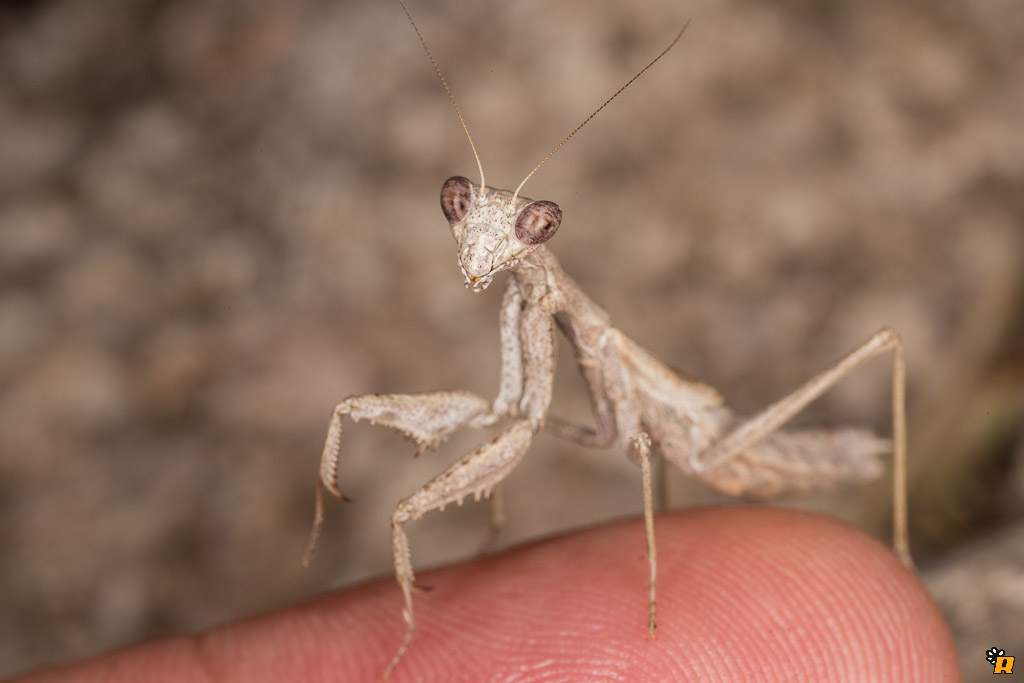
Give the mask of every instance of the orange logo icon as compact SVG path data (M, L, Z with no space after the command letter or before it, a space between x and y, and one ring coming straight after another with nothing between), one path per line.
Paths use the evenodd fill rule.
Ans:
M993 674L1013 674L1014 657L1006 655L1004 650L992 646L986 653L986 660L993 665Z

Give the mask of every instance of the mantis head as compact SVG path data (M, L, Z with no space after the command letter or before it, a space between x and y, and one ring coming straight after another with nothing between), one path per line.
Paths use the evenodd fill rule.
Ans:
M460 110L441 70L403 1L397 0L415 32L449 99L463 129L480 171L481 182L479 186L462 176L451 177L443 185L440 198L442 210L449 223L459 249L459 263L466 280L466 286L477 293L489 287L495 273L514 267L527 257L541 244L551 238L561 224L562 210L551 201L536 201L519 196L519 192L536 171L605 107L667 53L679 40L689 24L688 20L668 46L620 88L558 143L530 172L513 192L486 187L482 163Z
M465 286L475 292L483 291L492 282L494 274L515 266L555 234L560 224L563 213L558 205L549 201L535 201L507 191L481 187L460 175L448 179L443 185L440 196L441 207L458 245L460 267L466 279Z

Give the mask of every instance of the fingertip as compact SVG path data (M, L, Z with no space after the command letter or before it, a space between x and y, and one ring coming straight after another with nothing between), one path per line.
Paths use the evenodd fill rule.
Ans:
M887 547L846 524L816 515L756 505L688 511L656 519L658 558L658 620L655 638L648 638L646 543L642 519L619 522L420 575L436 590L416 595L417 632L391 680L478 681L514 676L549 680L699 681L830 680L910 681L960 681L950 633L919 580ZM73 668L41 674L34 682L208 680L211 670L222 681L379 680L405 634L401 592L392 580L381 580L285 610L219 628L198 637L184 637L114 653Z

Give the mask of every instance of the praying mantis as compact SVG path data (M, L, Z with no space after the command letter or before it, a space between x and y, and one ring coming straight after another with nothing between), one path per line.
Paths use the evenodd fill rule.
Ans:
M496 436L475 449L398 504L391 518L393 562L404 600L405 635L384 673L387 678L407 652L416 629L413 605L414 575L405 523L468 497L487 498L524 457L534 436L542 430L581 445L604 449L616 444L640 468L648 563L648 636L654 636L657 617L652 457L656 455L721 493L757 499L827 489L837 484L872 480L882 472L881 456L892 452L894 465L894 550L906 566L911 566L907 525L906 472L905 363L902 339L892 328L881 329L803 385L752 416L741 416L726 406L716 389L667 366L614 326L607 312L589 298L561 267L547 245L562 224L562 209L552 201L524 198L519 192L539 168L606 106L677 44L690 22L683 26L672 42L561 141L512 191L489 187L468 127L440 68L402 0L397 0L421 43L453 107L475 157L480 176L479 184L459 175L445 180L440 193L441 210L457 246L459 267L469 290L483 292L501 271L508 271L500 312L501 358L499 389L493 401L468 391L350 396L334 407L321 459L313 527L304 563L309 566L323 524L325 492L344 499L337 484L344 418L392 428L415 442L418 452L435 448L461 428L500 428ZM862 429L794 430L782 427L801 410L865 361L885 353L892 353L892 441ZM556 329L567 339L589 393L595 427L577 425L549 415L554 379Z

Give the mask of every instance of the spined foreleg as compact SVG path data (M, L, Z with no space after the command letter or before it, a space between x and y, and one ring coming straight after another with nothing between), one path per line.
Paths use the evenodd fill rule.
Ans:
M336 482L344 418L348 417L355 421L368 420L373 424L391 427L416 443L418 454L428 448L436 448L459 428L466 426L487 426L499 419L492 413L490 402L475 394L465 391L451 391L409 395L404 394L365 395L349 397L337 405L333 412L321 459L319 480L317 486L315 516L308 546L303 562L308 567L317 544L324 516L323 497L325 489L339 498L345 498L338 488Z
M385 672L385 677L394 669L408 648L415 630L415 624L412 601L413 575L408 539L403 527L406 521L417 519L430 510L440 509L471 494L477 499L490 493L514 468L525 453L535 433L541 428L551 399L554 375L554 342L551 318L539 303L522 309L520 329L524 382L518 409L522 416L487 443L477 448L415 493L399 503L392 518L393 549L396 578L401 587L405 602L404 617L407 623L407 633L395 656Z
M403 616L407 624L407 632L397 652L385 671L385 677L394 669L407 650L415 631L415 623L412 598L414 575L407 536L403 527L404 522L417 519L430 510L442 510L447 504L460 503L466 495L473 495L476 500L489 496L493 488L512 471L525 453L531 441L534 430L529 421L521 420L510 426L489 442L477 448L415 493L399 503L392 517L392 541L396 577L404 596Z

